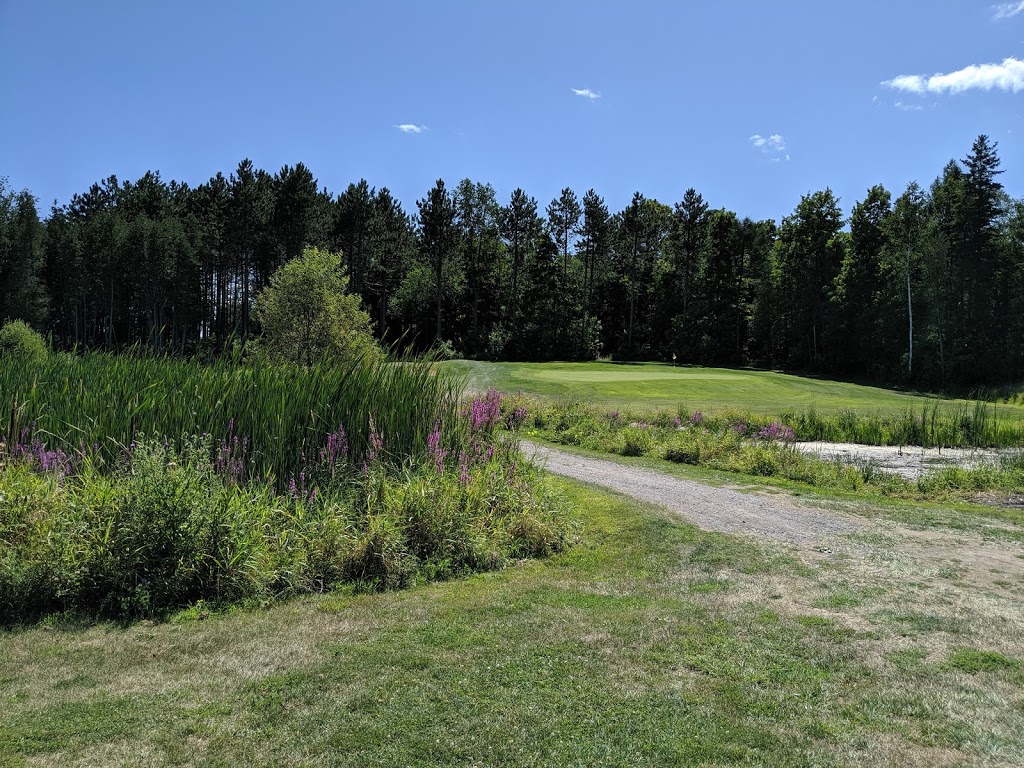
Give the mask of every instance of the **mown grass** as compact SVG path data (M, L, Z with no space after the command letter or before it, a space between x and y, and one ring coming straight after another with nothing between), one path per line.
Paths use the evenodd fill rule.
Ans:
M584 402L607 412L629 412L630 420L679 417L688 421L696 412L707 418L741 418L762 424L775 419L795 429L797 439L864 443L878 445L963 446L1003 446L1024 444L1024 408L1018 405L954 399L765 371L670 366L661 364L585 363L486 363L474 361L450 361L443 366L466 376L471 388L483 389L493 386L509 395L519 393L546 403Z
M0 759L12 765L83 765L128 762L137 765L659 765L737 764L774 766L1012 764L1024 758L1024 713L1014 640L1021 623L1019 602L945 604L957 585L915 586L920 574L893 570L883 592L857 589L863 575L848 563L801 563L788 552L739 538L703 533L654 510L570 484L560 487L580 512L586 538L566 553L507 570L388 594L337 593L289 601L264 610L242 609L208 615L192 610L165 624L79 627L57 623L0 634ZM923 614L961 614L956 637L930 624L909 640L889 616L895 600ZM858 606L822 611L809 604L836 594L857 594Z
M785 409L803 410L815 409L819 414L831 415L848 409L866 414L895 415L909 410L916 413L936 402L955 404L969 401L948 400L924 393L906 392L845 382L765 371L642 363L587 362L583 363L492 363L476 361L450 361L442 365L466 376L471 387L481 390L493 386L508 394L519 392L552 400L576 399L609 409L651 411L659 409L675 414L678 408L690 413L699 409L706 414L729 409L765 414L779 414ZM1024 407L1008 403L999 410L1010 420L1024 420Z

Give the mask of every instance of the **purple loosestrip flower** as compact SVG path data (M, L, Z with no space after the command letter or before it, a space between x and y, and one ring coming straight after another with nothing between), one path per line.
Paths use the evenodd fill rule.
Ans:
M436 421L433 429L428 438L428 453L430 457L434 462L436 470L439 474L443 473L444 465L444 460L448 452L441 448L441 434L439 422Z

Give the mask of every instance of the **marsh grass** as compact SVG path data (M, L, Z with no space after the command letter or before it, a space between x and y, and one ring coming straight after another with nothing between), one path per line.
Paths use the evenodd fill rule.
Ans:
M1024 425L1017 419L1001 417L998 403L975 400L947 404L925 403L918 410L908 409L892 414L876 414L845 410L835 414L823 414L814 409L783 409L778 416L779 421L793 429L797 439L812 441L847 442L869 445L894 445L898 446L992 448L1024 446ZM745 416L757 422L757 417Z
M460 381L421 360L365 360L307 368L221 361L211 366L160 358L56 355L41 361L16 361L0 370L0 396L11 403L6 435L0 438L0 623L18 623L57 613L130 619L161 616L200 600L220 604L330 589L343 581L367 590L390 589L502 567L518 558L549 555L567 545L573 525L536 470L520 459L514 432L498 435L501 396L496 392L462 403Z
M370 451L371 417L384 441L385 457L399 466L407 457L425 454L429 434L438 423L452 447L458 447L465 429L459 413L462 382L457 376L438 372L430 362L411 359L383 360L353 360L304 368L290 365L250 364L221 359L210 364L135 354L88 353L84 355L54 354L42 360L6 360L0 367L0 402L5 411L0 438L12 445L27 430L68 454L91 455L113 467L139 434L167 438L180 447L186 436L208 434L216 440L242 438L252 447L246 465L247 478L267 480L281 491L325 442L328 435L343 425L352 455L363 457Z

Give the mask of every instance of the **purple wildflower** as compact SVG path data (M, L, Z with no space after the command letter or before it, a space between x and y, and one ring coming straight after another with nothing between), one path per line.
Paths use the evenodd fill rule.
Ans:
M214 469L217 474L222 476L229 484L240 485L245 475L249 448L249 441L248 437L241 439L234 433L235 425L233 417L229 422L227 435L221 441L216 451L214 459Z
M441 434L439 421L436 421L432 431L428 436L428 454L434 462L436 470L439 474L443 473L444 465L444 460L448 452L441 448Z
M506 427L513 431L517 431L526 420L527 416L527 409L525 405L518 405L509 415L506 420Z
M343 425L339 424L338 429L328 435L326 444L320 451L320 458L321 462L331 467L332 471L337 464L347 459L349 448L346 434Z
M501 402L502 396L495 388L489 388L484 397L475 397L466 411L469 421L471 431L492 431L500 419Z
M46 443L40 440L39 435L35 433L35 422L32 427L23 429L19 440L12 445L0 444L0 448L10 456L23 460L38 467L43 473L54 473L62 477L68 475L72 472L74 463L71 457L59 448L48 448Z
M770 441L774 441L778 440L786 442L791 442L794 438L794 433L792 428L773 421L761 429L758 433L758 437L763 440Z

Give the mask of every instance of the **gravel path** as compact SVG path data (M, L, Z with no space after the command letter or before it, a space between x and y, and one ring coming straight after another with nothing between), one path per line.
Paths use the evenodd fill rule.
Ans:
M550 472L610 489L640 500L657 504L685 517L702 528L721 532L754 534L799 545L806 545L859 530L864 526L851 519L821 510L800 507L787 498L770 498L707 485L675 477L652 470L594 458L579 456L523 440L520 445L524 453L533 457Z

